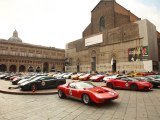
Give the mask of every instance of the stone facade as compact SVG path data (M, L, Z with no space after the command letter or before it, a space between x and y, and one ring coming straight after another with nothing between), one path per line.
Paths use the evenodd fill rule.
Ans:
M125 70L130 71L151 71L156 68L153 66L153 62L157 63L158 59L158 54L156 51L154 54L154 50L158 51L157 46L157 42L156 27L151 23L147 20L142 20L120 5L113 0L101 0L97 5L91 12L91 22L83 32L83 39L76 40L67 44L66 49L65 55L67 59L66 62L66 71L79 72L77 71L88 72L93 70L101 72L112 71L121 71ZM147 32L150 31L150 33Z
M16 72L41 72L60 71L64 71L64 66L65 50L52 47L48 47L36 45L28 44L29 43L24 43L17 38L14 38L17 36L12 36L14 37L9 38L9 40L0 39L0 73L1 71ZM17 41L18 40L20 41Z

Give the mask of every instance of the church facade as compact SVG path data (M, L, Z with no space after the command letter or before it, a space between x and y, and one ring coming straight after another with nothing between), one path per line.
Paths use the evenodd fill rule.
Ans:
M13 36L8 39L9 40L1 39L0 40L0 72L41 72L60 71L64 71L64 64L65 50L52 47L47 47L38 45L34 45L26 43L23 43L21 39L18 37L18 33L16 30L13 32Z
M114 71L112 72L125 70L130 71L149 71L158 70L158 54L157 37L157 33L156 26L146 19L142 20L119 4L114 0L101 0L95 7L91 12L91 22L82 33L82 38L66 44L65 57L66 57L65 64L65 71L79 72L79 71L83 72L96 71L101 72Z

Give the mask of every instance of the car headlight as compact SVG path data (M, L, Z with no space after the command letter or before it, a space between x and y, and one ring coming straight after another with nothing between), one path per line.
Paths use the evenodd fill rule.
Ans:
M111 91L112 92L108 92L108 94L113 95L115 95L115 93Z
M97 93L94 95L99 98L101 98L101 96Z

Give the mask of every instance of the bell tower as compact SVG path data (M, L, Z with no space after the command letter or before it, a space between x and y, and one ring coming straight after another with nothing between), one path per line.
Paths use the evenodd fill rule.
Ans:
M13 37L18 37L18 33L16 29L13 33Z

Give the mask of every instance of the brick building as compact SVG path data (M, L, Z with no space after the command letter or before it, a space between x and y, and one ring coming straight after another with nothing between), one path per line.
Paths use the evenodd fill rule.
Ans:
M9 72L43 72L58 71L62 71L64 70L64 66L65 50L52 47L47 47L43 46L24 43L22 41L18 36L18 32L16 30L13 32L13 36L8 39L9 40L1 39L0 40L0 72L8 71Z
M88 72L92 70L101 72L112 71L121 71L125 70L130 71L149 71L158 70L158 54L157 37L157 33L156 26L146 19L142 20L119 4L114 0L101 0L95 7L91 12L91 22L82 33L82 38L69 43L68 42L66 46L65 57L66 57L65 66L66 71L81 71Z

